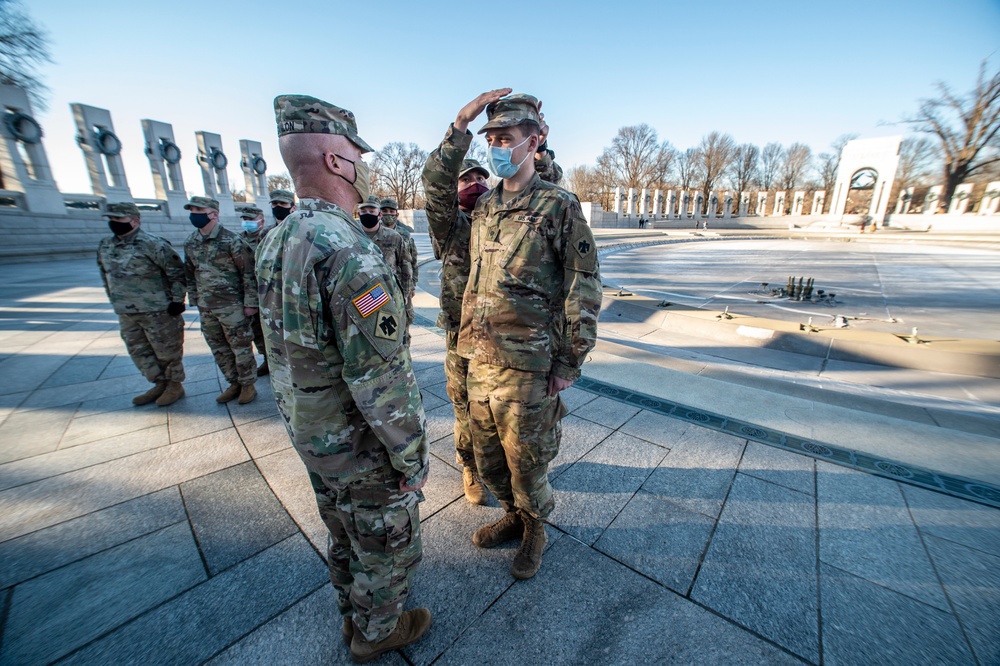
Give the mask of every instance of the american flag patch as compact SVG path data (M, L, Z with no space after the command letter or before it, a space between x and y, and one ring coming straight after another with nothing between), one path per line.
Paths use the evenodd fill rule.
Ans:
M376 285L364 293L356 297L352 301L362 317L366 318L390 301L389 296L380 283Z

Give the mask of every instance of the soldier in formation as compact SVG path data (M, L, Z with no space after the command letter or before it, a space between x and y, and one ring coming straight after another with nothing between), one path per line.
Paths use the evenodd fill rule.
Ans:
M487 492L477 469L469 424L467 382L468 360L456 353L463 296L469 277L470 263L469 251L472 213L479 198L488 190L489 172L476 160L466 158L473 136L468 130L468 123L481 113L487 103L511 91L504 89L482 95L461 110L439 146L429 156L422 174L430 236L435 257L442 262L441 275L440 308L437 325L446 332L446 389L454 407L455 416L454 437L457 461L463 468L463 486L467 500L475 504L487 504ZM557 184L563 170L553 161L554 153L543 146L535 153L535 169L541 178ZM544 145L548 133L543 114L539 114Z
M407 295L407 308L406 312L407 326L412 325L415 315L412 306L412 301L418 277L418 258L416 245L413 236L413 229L398 220L398 202L393 198L384 198L380 200L381 219L383 225L399 233L405 241L408 253L408 259L411 266L411 281L409 287L410 291Z
M387 264L395 276L404 295L407 326L412 322L412 296L415 290L413 279L408 242L396 231L381 223L380 200L375 196L370 196L359 207L359 219L367 235L379 248Z
M510 572L521 580L537 574L546 540L543 522L555 506L547 475L549 462L558 454L565 406L558 394L580 377L582 365L595 342L602 292L595 241L575 195L538 177L533 158L542 148L542 122L537 98L503 89L484 94L462 109L455 124L471 122L486 107L488 122L478 132L486 134L489 168L503 182L478 198L472 214L470 241L470 276L463 297L456 353L469 361L467 383L470 425L477 467L486 484L505 509L504 517L475 531L472 542L486 549L516 538L522 539Z
M289 215L296 210L295 200L295 196L292 192L282 189L277 189L270 192L269 196L272 213L277 225L279 224Z
M160 406L168 406L183 397L185 373L182 364L186 283L183 263L168 241L141 230L141 213L134 203L109 203L105 215L113 235L99 243L97 262L106 293L119 319L121 335L131 359L139 370L154 386L131 400L136 405L144 405L154 401Z
M369 196L369 171L361 156L373 149L359 137L353 113L310 96L290 95L274 99L280 151L300 197L299 208L265 238L258 250L257 270L272 389L291 440L307 468L321 516L329 530L328 565L343 623L342 633L355 661L364 662L419 640L431 625L431 612L423 607L402 612L422 550L419 509L428 470L428 446L423 408L404 337L405 298L383 256L350 212Z
M237 210L241 217L241 224L243 231L241 235L251 250L251 259L264 236L274 227L266 226L263 211L255 205L245 205ZM263 333L259 316L255 315L250 318L252 327L254 345L258 353L264 355L264 359L257 369L257 376L265 376L269 373ZM252 266L251 272L255 271Z
M219 224L219 201L206 197L194 196L183 207L190 211L190 222L196 229L185 242L185 269L190 303L198 306L203 335L229 385L215 400L221 404L238 398L239 404L247 404L256 398L255 384L257 367L252 347L253 337L252 320L258 316L258 299L251 249L242 238Z

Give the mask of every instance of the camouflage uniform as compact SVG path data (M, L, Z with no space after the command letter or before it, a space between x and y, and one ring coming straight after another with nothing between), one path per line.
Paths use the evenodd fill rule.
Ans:
M365 229L366 236L379 248L387 264L396 278L405 301L404 305L408 324L412 323L412 296L413 292L412 267L409 261L409 252L402 235L381 223L375 232Z
M457 354L469 360L468 381L470 420L477 465L489 489L508 510L516 508L541 520L555 507L546 468L558 452L561 431L559 421L566 411L559 396L547 396L549 374L575 382L588 352L594 347L602 293L595 241L574 194L541 180L537 172L527 186L505 204L502 199L502 184L481 196L473 212L470 247L471 273L463 299ZM492 119L481 131L498 126Z
M183 262L167 240L145 233L141 228L122 238L115 236L103 239L99 245L97 261L106 292L119 319L121 335L131 358L139 370L150 382L167 381L182 382L186 378L182 363L184 324L184 317L168 315L166 307L171 303L184 303L186 288Z
M463 162L473 139L471 132L458 132L452 124L437 149L429 155L422 174L430 236L435 258L441 261L440 311L436 325L446 331L446 353L445 368L447 393L454 406L455 416L454 436L457 462L467 467L475 467L475 457L469 423L467 381L468 361L457 353L458 332L461 320L462 300L470 272L470 256L469 252L471 221L469 214L461 209L458 202L458 178L469 166ZM561 168L551 160L551 152L546 152L547 160L535 160L536 171L543 180L563 175Z
M328 564L341 615L352 618L357 631L368 641L383 640L396 629L422 550L418 505L423 499L422 491L400 491L401 479L408 487L422 484L428 472L428 449L423 408L408 350L404 344L404 297L380 252L346 211L329 202L305 197L290 216L263 240L257 255L257 274L273 393L292 442L308 470L321 516L330 531ZM345 135L364 149L351 113L311 98L283 96L274 100L280 135L292 131L323 131Z
M410 266L408 283L401 280L401 286L406 297L406 315L408 325L412 325L415 317L412 302L418 277L418 257L416 244L413 238L413 229L404 223L399 222L397 215L383 215L381 221L382 225L399 234L403 239L407 257ZM388 202L393 209L399 208L397 202L393 199L383 199L381 203L383 208Z
M241 236L250 249L251 266L250 271L254 272L253 258L262 239L275 227L265 224L258 232L242 231ZM258 353L262 354L266 354L263 331L259 314L250 318L252 328L254 345Z
M258 308L258 301L252 255L249 247L241 237L225 228L219 221L209 235L205 236L197 229L185 241L185 266L190 302L198 306L203 336L211 349L218 366L230 384L248 385L255 383L257 366L252 347L253 337L251 318L244 315L243 307Z

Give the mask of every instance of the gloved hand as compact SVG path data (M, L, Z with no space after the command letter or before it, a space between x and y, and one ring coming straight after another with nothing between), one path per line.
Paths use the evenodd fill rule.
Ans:
M167 313L172 316L178 316L182 314L186 309L184 302L173 302L167 305Z

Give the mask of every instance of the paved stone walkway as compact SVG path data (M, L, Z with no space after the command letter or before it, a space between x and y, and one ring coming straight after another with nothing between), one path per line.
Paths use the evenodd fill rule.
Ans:
M499 507L473 507L464 501L451 443L452 411L444 392L443 339L433 330L416 328L412 348L435 458L422 512L425 552L410 603L432 608L435 624L421 643L379 661L392 664L849 663L997 664L1000 655L1000 511L712 430L573 387L565 394L572 412L564 421L563 447L550 472L558 495L543 566L537 578L517 583L507 572L515 546L480 552L469 541L474 528L499 516ZM0 664L245 664L349 663L322 558L326 538L301 463L290 447L266 381L251 405L216 405L221 380L190 312L185 351L187 397L169 408L133 407L129 399L147 387L126 355L92 261L0 266L0 537Z

